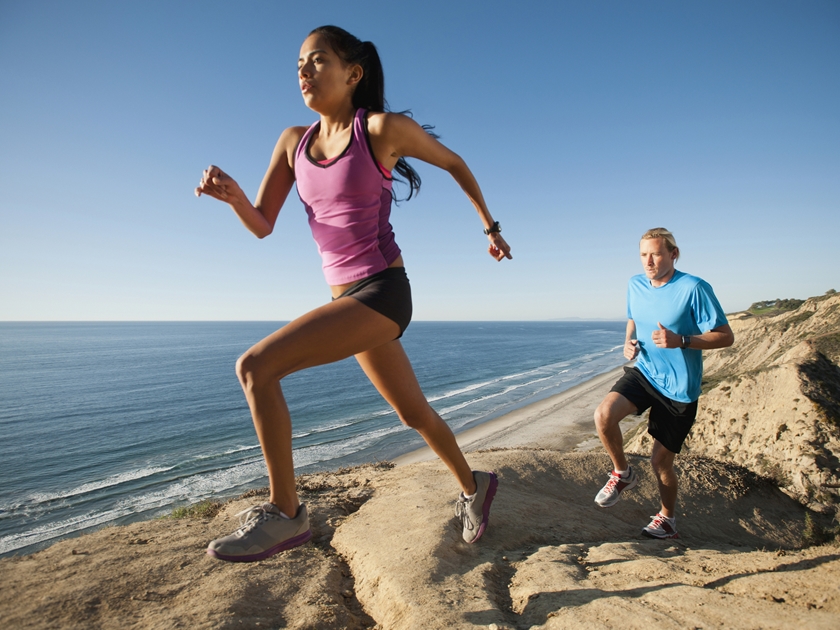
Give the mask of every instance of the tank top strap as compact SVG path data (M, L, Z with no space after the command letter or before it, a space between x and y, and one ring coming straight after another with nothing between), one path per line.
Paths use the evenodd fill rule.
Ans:
M366 135L366 121L367 109L360 108L356 110L354 117L354 136L358 139L363 139Z
M316 121L311 125L309 127L301 138L295 152L295 166L303 159L312 135L316 129L320 126L320 121Z
M367 130L367 123L366 119L367 109L358 108L354 117L353 133L353 138L356 150L368 155L369 159L373 161L373 153L369 141Z

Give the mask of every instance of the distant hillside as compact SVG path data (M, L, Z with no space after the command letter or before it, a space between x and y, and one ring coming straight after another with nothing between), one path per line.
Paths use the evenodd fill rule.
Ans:
M773 300L767 300L753 303L747 310L748 313L755 315L775 315L787 311L798 309L806 301L799 299L777 299ZM830 289L826 294L827 296L836 294L835 289Z
M705 376L697 422L682 452L740 464L759 474L773 478L784 491L812 509L829 513L840 507L840 349L840 294L831 291L823 296L810 298L791 310L782 310L793 302L782 300L756 303L758 316L749 311L728 316L736 338L733 347L704 353ZM649 452L650 439L643 430L627 436L628 450ZM781 312L767 313L770 303Z

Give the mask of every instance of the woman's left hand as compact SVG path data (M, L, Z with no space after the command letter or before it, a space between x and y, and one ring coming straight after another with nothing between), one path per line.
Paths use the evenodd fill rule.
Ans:
M495 232L488 235L490 242L488 249L489 254L499 262L505 258L512 259L512 255L510 253L510 247L499 232Z

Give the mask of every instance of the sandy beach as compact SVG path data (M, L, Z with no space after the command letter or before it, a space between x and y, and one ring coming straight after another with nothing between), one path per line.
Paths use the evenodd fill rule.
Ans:
M456 434L456 438L462 450L467 451L496 448L544 448L565 452L588 449L599 444L594 428L593 411L623 371L621 367L603 374L598 375L559 394L531 403L509 413ZM434 460L436 456L427 446L393 459L398 466L424 461ZM635 424L632 419L628 419L627 425Z
M683 454L677 460L681 486L678 513L679 540L646 540L639 533L658 506L658 487L647 463L641 431L629 438L638 448L630 457L642 480L611 509L597 508L592 499L606 480L611 464L594 439L592 413L617 377L620 368L550 398L526 406L457 436L473 468L496 471L500 483L486 535L475 545L464 544L454 510L457 488L445 467L424 448L388 462L298 477L298 490L311 515L313 542L256 564L224 563L204 554L208 541L237 527L236 513L268 497L259 490L192 517L161 519L103 530L61 542L32 555L0 560L0 628L378 628L382 629L453 628L521 629L530 628L840 628L840 548L833 537L819 537L832 526L832 513L811 510L795 497L795 484L780 489L778 481L723 459ZM783 356L772 346L774 386L781 400L774 409L750 407L752 425L760 428L764 412L776 443L785 438L777 423L792 412L819 424L819 399L781 389L785 357L808 366L801 333L806 323L819 335L832 327L811 316L792 327L787 319L780 325L795 351ZM735 405L741 387L754 387L747 378L730 371L706 394L710 405L699 418L706 433L716 431L716 418L728 419L715 405ZM767 323L744 321L742 337L754 326L756 343L767 345ZM744 363L738 356L721 355L720 366ZM791 387L810 388L815 381L797 381L793 371ZM712 448L703 439L694 441L691 449ZM824 306L839 312L840 298ZM730 458L738 445L728 437Z

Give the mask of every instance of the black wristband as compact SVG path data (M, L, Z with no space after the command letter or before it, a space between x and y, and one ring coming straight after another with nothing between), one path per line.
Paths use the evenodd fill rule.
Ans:
M684 335L683 337L682 335L682 346L681 344L682 349L688 349L690 345L691 341L691 337L689 336Z
M492 226L483 230L484 234L488 235L492 233L499 233L502 231L500 225L498 221L495 221Z

